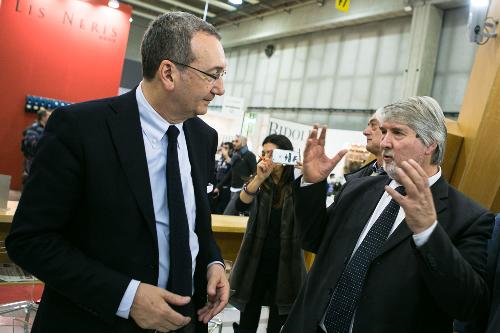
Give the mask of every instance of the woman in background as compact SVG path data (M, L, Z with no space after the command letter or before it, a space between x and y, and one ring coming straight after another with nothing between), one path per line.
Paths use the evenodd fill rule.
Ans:
M230 277L231 288L234 292L229 302L241 311L240 324L233 324L235 332L247 333L256 332L260 320L261 307L265 305L269 306L269 317L267 329L267 333L278 333L285 321L305 277L306 271L303 254L294 221L294 204L292 192L292 183L294 179L294 166L289 165L285 166L273 163L271 159L273 149L293 150L293 146L288 138L282 135L273 134L264 139L262 157L257 166L256 175L248 182L244 186L236 206L239 211L246 211L250 206L250 213L247 227L240 250Z

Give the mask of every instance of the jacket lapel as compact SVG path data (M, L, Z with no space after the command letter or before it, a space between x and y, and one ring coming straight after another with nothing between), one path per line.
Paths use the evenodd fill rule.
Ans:
M153 236L156 240L156 225L148 169L137 102L135 96L136 89L133 90L113 100L110 105L113 111L107 114L107 121L115 148L131 189L135 197L141 212L142 213Z
M203 180L201 166L207 152L202 149L202 148L207 146L202 135L196 134L196 124L193 119L189 119L184 122L183 127L187 145L189 159L191 166L191 175L193 183L196 206L196 221L198 222L201 217L206 218L202 213L211 211L209 210L206 189L207 183L203 184Z
M446 209L446 205L444 201L448 197L447 185L444 179L441 177L431 188L431 192L433 196L434 205L436 210L437 218L440 224L446 224L448 219L446 214L442 213ZM388 251L409 237L413 234L409 227L404 219L390 236L387 241L384 245L381 251L380 255L381 255Z

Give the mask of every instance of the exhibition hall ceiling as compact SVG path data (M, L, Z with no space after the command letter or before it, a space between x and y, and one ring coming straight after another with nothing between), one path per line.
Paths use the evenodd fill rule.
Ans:
M315 3L319 6L324 5L324 0L243 0L241 5L235 5L226 0L128 0L121 0L121 2L131 5L133 8L133 15L149 19L153 19L160 14L170 11L186 11L202 17L204 13L206 4L208 1L207 21L218 27L230 24L237 24L240 22L251 19L258 19L280 11L290 12L295 8Z

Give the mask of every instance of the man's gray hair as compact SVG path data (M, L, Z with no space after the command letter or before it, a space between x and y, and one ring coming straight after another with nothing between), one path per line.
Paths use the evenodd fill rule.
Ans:
M168 12L155 19L149 26L144 35L141 46L143 77L148 80L153 79L158 69L161 62L166 59L183 64L190 64L195 60L195 56L192 51L191 46L191 41L195 32L203 32L214 36L220 40L220 36L214 27L210 24L191 14L183 12Z
M239 139L240 139L240 140L242 144L242 146L246 146L247 144L247 137L240 135L236 135L235 137Z
M431 163L434 165L440 165L444 157L447 134L447 129L445 123L445 118L442 109L436 100L431 97L425 96L416 96L407 98L386 106L378 110L381 116L382 124L387 121L405 124L415 131L418 138L428 147L434 143L438 146L432 156Z

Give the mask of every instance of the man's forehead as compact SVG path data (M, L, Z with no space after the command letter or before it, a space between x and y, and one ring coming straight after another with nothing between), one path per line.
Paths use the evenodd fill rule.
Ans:
M383 121L382 123L381 121L380 127L382 127L386 129L391 129L395 128L404 129L411 129L409 125L406 123L395 121Z
M192 63L198 63L211 68L207 68L207 70L222 70L226 68L227 62L222 45L217 37L209 34L205 32L198 32L193 35L191 42L191 48L195 59Z
M379 121L375 116L374 114L369 120L370 125L371 124L375 124L379 125L380 123Z

